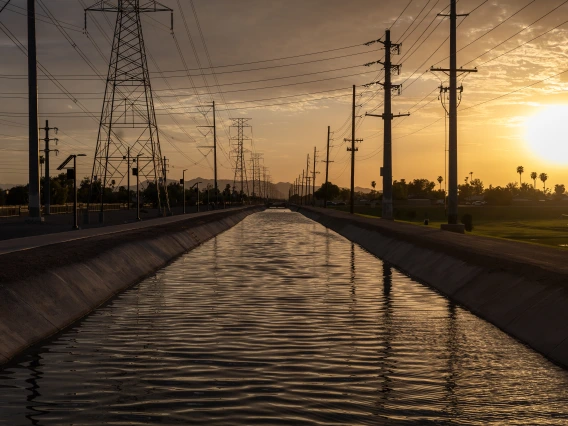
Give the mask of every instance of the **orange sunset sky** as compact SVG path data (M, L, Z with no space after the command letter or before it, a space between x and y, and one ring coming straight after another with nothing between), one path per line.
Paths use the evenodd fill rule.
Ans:
M169 30L169 14L143 16L144 33L155 99L163 153L170 158L169 178L180 179L182 169L189 169L186 176L212 178L212 151L197 147L211 145L211 134L202 134L197 126L206 124L201 105L215 100L218 106L219 179L232 179L235 160L232 154L230 118L251 117L253 143L246 148L262 154L274 182L292 182L305 167L307 154L316 146L323 161L328 124L333 132L329 181L347 187L349 183L349 154L342 139L351 135L351 85L357 85L357 137L364 139L357 154L356 185L367 188L374 179L381 189L382 143L382 119L365 117L365 112L382 113L382 87L362 85L383 79L379 64L367 67L363 64L383 58L379 43L366 47L363 43L380 38L389 27L394 41L402 42L401 55L393 57L393 62L402 64L402 74L393 76L393 83L403 83L403 95L393 97L393 112L412 113L393 122L393 179L436 178L444 173L445 124L437 87L448 82L444 76L427 71L432 66L449 66L449 19L435 16L449 7L449 0L238 0L193 0L194 10L187 0L162 0L175 11L175 35L181 47L180 53ZM548 173L547 187L568 183L568 53L568 2L560 0L526 0L504 1L459 0L458 13L472 13L458 21L458 66L478 68L479 72L459 78L465 89L459 111L459 181L471 173L486 184L501 185L520 180L515 167L524 165L523 181L531 182L529 172ZM115 15L88 15L89 36L83 34L83 9L95 0L38 0L38 60L73 97L73 101L40 72L40 123L60 127L60 156L83 151L89 156L80 160L79 167L90 175L105 84L96 74L106 76ZM14 0L0 15L0 95L2 102L0 109L0 184L27 183L27 106L26 57L6 35L10 34L26 45L25 0ZM324 177L324 163L318 162L318 187ZM73 43L87 56L92 67L79 55ZM86 115L78 103L95 116Z

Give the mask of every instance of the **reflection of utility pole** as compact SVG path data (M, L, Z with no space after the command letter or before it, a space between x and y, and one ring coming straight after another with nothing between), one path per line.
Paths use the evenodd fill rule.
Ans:
M457 0L451 0L450 17L450 69L438 68L431 68L431 71L442 72L449 75L450 83L449 88L440 87L441 93L445 93L449 90L449 107L448 111L449 121L449 179L448 199L449 203L448 220L449 225L458 225L458 187L457 154L457 120L458 98L458 90L461 98L461 94L463 91L463 87L457 87L457 73L466 73L477 72L477 69L457 69L457 16L467 16L467 14L458 15L456 8ZM442 96L442 103L446 97Z
M328 190L329 183L328 179L329 169L329 163L333 161L329 161L330 140L330 126L328 126L327 141L327 153L325 162L326 164L326 175L325 179L324 198L324 208L327 208L328 197L328 193L329 189Z
M44 203L45 207L44 214L46 215L50 215L50 152L55 152L57 156L59 151L56 149L50 151L49 144L52 140L57 144L59 139L55 138L51 139L49 135L50 130L55 130L56 135L58 132L58 127L50 128L48 120L46 120L46 124L43 129L41 129L45 131L45 137L43 140L45 144L44 152L45 170L44 193Z
M39 166L39 148L38 96L37 73L36 40L35 11L35 0L27 0L28 54L28 86L29 108L28 114L29 120L29 218L33 221L41 221L40 185Z
M385 72L385 79L384 83L373 82L368 85L381 84L384 88L384 113L380 115L366 113L366 116L381 117L384 122L384 137L383 160L383 166L381 169L381 175L383 179L382 219L393 220L392 165L392 120L397 117L408 116L411 114L404 114L392 115L392 92L400 94L402 85L393 85L391 81L391 74L394 69L400 75L400 65L393 65L391 61L391 54L400 54L400 44L391 43L391 37L390 30L386 30L385 41L379 40L377 41L385 46L385 62L378 61L376 62L384 66ZM374 43L370 41L367 45Z

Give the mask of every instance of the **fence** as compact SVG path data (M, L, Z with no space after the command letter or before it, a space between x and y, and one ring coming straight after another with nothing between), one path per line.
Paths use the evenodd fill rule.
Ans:
M29 212L27 204L26 206L0 206L0 218L20 216L27 216ZM50 205L50 215L65 214L71 214L73 211L73 204L67 204L63 205ZM104 211L114 211L127 209L128 205L116 203L114 204L104 204ZM100 204L89 204L89 211L92 212L100 211ZM85 203L78 203L78 210L87 210L87 204ZM41 210L45 213L45 207Z

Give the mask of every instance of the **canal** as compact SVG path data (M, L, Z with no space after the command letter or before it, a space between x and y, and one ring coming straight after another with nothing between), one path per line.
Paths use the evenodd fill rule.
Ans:
M568 373L513 339L330 230L287 209L256 213L231 229L189 253L121 295L68 330L18 358L0 372L0 425L138 425L161 424L244 425L564 425L568 423Z

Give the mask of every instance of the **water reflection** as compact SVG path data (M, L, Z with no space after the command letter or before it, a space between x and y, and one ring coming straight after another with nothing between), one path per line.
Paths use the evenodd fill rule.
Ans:
M423 424L449 425L568 424L568 375L522 345L329 230L297 214L279 210L252 215L236 227L201 246L122 295L52 341L0 372L0 425L111 424L304 425Z
M29 363L28 368L30 374L29 378L24 381L30 385L30 386L26 388L29 392L26 399L28 403L26 407L31 413L26 414L26 417L32 425L36 425L40 424L38 419L35 417L39 417L47 412L40 409L37 404L37 400L42 396L39 391L40 387L40 381L42 377L41 366L41 356L37 354L32 356L31 362Z
M392 356L392 340L394 336L391 295L392 285L392 268L384 262L381 267L382 271L382 292L383 296L382 305L382 316L379 323L383 324L384 334L384 342L382 346L380 361L381 369L380 376L382 379L380 391L380 406L383 407L388 401L392 388L393 363Z
M459 365L459 356L460 350L459 346L460 342L457 315L457 306L452 302L448 300L447 340L447 357L448 361L446 377L446 389L447 393L446 398L448 405L447 409L448 413L454 416L459 416L459 410L458 397L456 393Z

